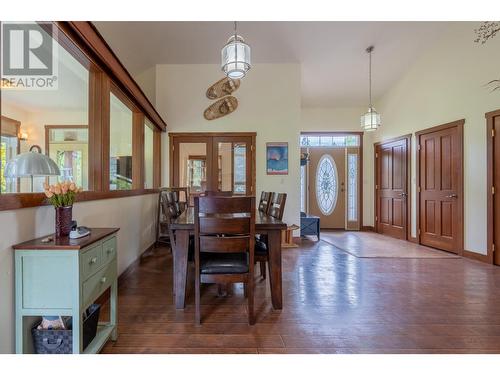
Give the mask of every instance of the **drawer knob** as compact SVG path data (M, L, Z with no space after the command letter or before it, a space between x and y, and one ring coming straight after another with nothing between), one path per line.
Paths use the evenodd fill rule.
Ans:
M90 263L93 264L97 262L97 258L96 257L92 257L94 258L91 258Z
M109 254L113 253L113 250L115 249L108 249L107 252L107 254Z
M102 277L101 279L101 283L105 283L107 279L105 278L107 277Z

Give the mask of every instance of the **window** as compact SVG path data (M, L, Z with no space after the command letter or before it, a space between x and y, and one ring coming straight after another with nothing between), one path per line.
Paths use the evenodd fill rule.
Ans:
M357 221L357 213L358 209L357 204L358 189L357 185L358 167L358 158L357 154L348 154L347 162L348 178L348 192L347 197L348 203L348 207L347 211L348 215L348 221Z
M206 157L202 156L189 156L187 170L187 178L189 191L196 192L202 192L206 190Z
M359 146L360 142L359 135L300 135L300 147L338 147Z
M316 178L316 195L318 206L321 212L326 216L330 215L335 208L338 194L338 177L336 164L333 158L329 154L324 154L321 158L318 164Z
M87 126L89 121L89 71L84 61L78 59L60 44L55 42L54 64L57 75L57 88L48 89L22 88L2 88L1 99L2 131L2 154L3 158L0 173L4 177L4 168L7 161L18 154L28 152L31 147L35 145L40 147L42 153L47 154L62 167L60 176L49 178L51 183L64 179L72 179L76 177L75 170L79 169L80 184L87 190L89 186L86 177L89 171L88 154L86 150L88 142L88 135L80 139L74 138L80 135L76 129L71 129L71 125ZM19 177L13 176L9 178L2 177L2 193L31 192L43 192L43 183L48 180L43 176L33 177L33 191L29 177ZM13 134L5 135L5 117L19 124L19 130ZM40 26L39 32L47 36L47 31ZM54 127L54 131L47 133L46 126ZM65 127L65 130L56 131L57 126Z
M148 189L153 188L153 181L154 159L154 134L153 125L147 120L145 120L144 129L144 188Z
M166 125L136 84L112 54L100 55L103 50L110 51L104 39L84 22L55 22L51 23L32 23L37 31L43 34L41 40L54 40L53 66L57 84L49 89L24 86L14 87L12 82L20 82L24 80L2 76L0 102L1 115L0 132L0 210L43 205L46 201L43 191L43 183L71 180L90 192L80 197L87 200L144 194L144 190L158 187L161 182L160 160L161 144L160 132ZM21 153L29 152L30 148L37 150L51 158L59 166L60 176L33 176L33 185L30 176L5 176L6 164ZM14 193L38 193L27 199ZM70 35L83 35L76 42Z
M301 206L300 211L306 213L307 211L306 203L307 199L306 197L307 191L307 180L306 175L307 165L301 165L300 170L300 176L301 196Z
M74 181L78 186L82 186L87 191L89 187L88 178L88 127L84 125L80 126L62 125L45 125L45 131L47 150L49 157L55 161L59 168L61 173L60 177L49 177L51 183L61 180L67 180Z
M110 95L110 149L109 190L128 190L132 189L132 152L133 114L132 110L112 93Z
M234 183L233 190L232 188L234 194L246 194L246 175L247 173L246 168L247 156L246 143L234 143L233 158L234 156L234 171L233 175Z

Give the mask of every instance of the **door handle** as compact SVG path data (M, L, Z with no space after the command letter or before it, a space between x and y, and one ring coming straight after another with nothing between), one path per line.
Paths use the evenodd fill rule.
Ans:
M407 197L408 194L406 193L402 193L400 194L399 195L399 196L406 197Z
M456 198L459 196L456 194L449 194L451 195L447 195L446 198Z

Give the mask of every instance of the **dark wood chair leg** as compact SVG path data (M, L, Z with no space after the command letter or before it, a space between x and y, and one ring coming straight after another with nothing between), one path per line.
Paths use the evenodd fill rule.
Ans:
M252 275L250 275L246 284L247 286L247 291L248 309L248 313L249 325L254 325L255 321L254 314L254 279Z
M195 323L197 326L201 325L201 321L200 300L200 276L198 268L196 271L195 282Z
M263 279L266 279L266 263L267 262L263 261L258 262L260 263L260 272Z
M248 296L248 287L246 283L243 283L244 295L245 298L249 297Z

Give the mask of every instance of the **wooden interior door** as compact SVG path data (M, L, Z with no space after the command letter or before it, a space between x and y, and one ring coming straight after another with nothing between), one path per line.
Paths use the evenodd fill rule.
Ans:
M217 159L212 162L213 169L212 174L213 175L211 189L213 191L230 191L235 195L253 195L252 176L252 137L248 136L234 136L219 136L213 137L213 156Z
M171 175L171 183L173 187L187 187L189 196L189 205L194 204L194 197L203 193L207 190L211 190L213 184L212 180L213 160L213 152L212 137L206 136L182 136L174 137L171 143L171 153L172 161L171 166L172 170Z
M407 239L408 217L409 208L408 205L408 183L409 137L402 138L381 143L375 145L375 205L376 211L375 224L376 232L400 239Z
M173 187L188 187L191 205L194 201L194 197L199 195L206 191L230 191L236 195L255 195L254 189L255 179L255 133L170 133L170 182Z
M310 164L309 214L320 217L320 229L345 229L346 223L345 196L345 148L333 148L319 147L310 149Z
M489 195L488 204L489 215L488 224L488 252L490 263L491 259L495 265L500 265L500 251L498 247L500 243L500 200L499 196L500 182L500 110L487 114L488 128L489 131L488 136L489 155L488 156L488 176L489 180L488 189L488 197Z
M417 133L418 143L419 211L419 236L421 244L459 254L463 252L463 121L459 121L425 130Z

